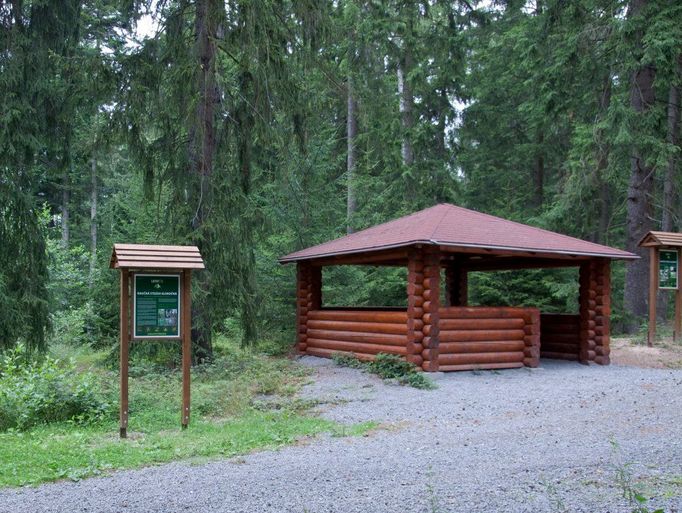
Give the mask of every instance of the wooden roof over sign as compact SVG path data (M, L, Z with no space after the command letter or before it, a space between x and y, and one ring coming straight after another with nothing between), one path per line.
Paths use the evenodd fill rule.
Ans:
M194 246L145 245L139 244L114 244L109 268L116 269L141 269L145 270L158 269L205 269L204 263L198 248Z
M651 231L639 242L639 246L646 247L682 247L682 233L655 231Z

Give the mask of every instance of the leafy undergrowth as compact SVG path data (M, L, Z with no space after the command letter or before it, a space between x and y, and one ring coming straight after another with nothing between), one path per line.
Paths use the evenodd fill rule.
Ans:
M381 353L377 354L374 360L370 362L363 362L352 355L347 353L334 353L331 358L339 365L364 370L377 375L385 380L394 380L403 385L407 385L421 389L435 389L436 385L427 377L422 373L417 371L415 366L396 355Z
M243 454L254 450L275 448L294 443L299 438L327 432L335 436L358 436L375 428L373 424L343 426L310 414L311 402L298 400L294 395L309 378L309 370L287 359L271 357L225 345L215 363L193 368L192 395L192 417L189 429L180 430L181 381L178 370L141 371L145 365L131 368L130 391L130 415L127 440L118 439L118 373L102 367L89 353L87 365L75 364L79 372L89 372L98 378L101 393L108 398L112 406L104 417L84 422L80 419L39 424L24 430L10 429L0 433L0 486L21 486L66 478L77 479L117 469L133 468L182 459L199 460Z

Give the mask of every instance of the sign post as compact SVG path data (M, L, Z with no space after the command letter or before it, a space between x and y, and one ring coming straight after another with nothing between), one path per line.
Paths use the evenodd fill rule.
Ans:
M649 317L647 343L648 347L653 347L656 334L656 320L657 298L658 290L675 290L675 316L674 323L673 340L680 339L682 320L682 292L679 286L679 251L676 249L663 249L657 246L650 245L650 268L649 305Z
M190 416L191 341L191 269L205 269L198 247L115 244L109 267L121 270L120 281L120 438L126 438L129 418L128 384L129 348L130 341L160 340L180 341L182 349L182 400L181 425L183 429L188 427Z

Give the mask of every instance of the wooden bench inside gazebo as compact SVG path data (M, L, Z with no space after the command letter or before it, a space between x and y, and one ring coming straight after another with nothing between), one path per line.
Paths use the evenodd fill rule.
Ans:
M324 357L340 352L352 354L363 360L372 360L377 353L398 354L426 371L448 371L539 366L540 357L609 364L610 266L611 259L637 259L635 254L447 204L440 204L407 216L281 257L280 263L297 263L297 348L300 353ZM559 267L579 267L579 314L545 314L533 307L468 307L467 277L469 272ZM322 295L322 267L339 265L407 266L407 308L356 308L324 307ZM441 269L445 270L445 301L441 304Z

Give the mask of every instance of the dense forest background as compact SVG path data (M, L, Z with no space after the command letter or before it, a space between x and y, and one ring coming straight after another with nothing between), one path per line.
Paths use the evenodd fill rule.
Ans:
M212 334L225 331L249 344L266 338L293 341L294 268L277 264L280 255L444 201L633 251L648 229L680 230L680 88L682 84L682 4L673 0L400 1L312 0L154 0L0 0L0 348L21 342L42 350L52 337L103 346L117 343L118 273L107 269L113 242L198 244L208 267L194 279L195 341L200 355L210 356ZM554 312L574 308L578 282L570 271L540 271L474 276L472 300L479 303L536 304ZM400 304L405 296L402 271L338 267L326 273L325 300L354 304ZM638 329L646 310L647 256L638 262L614 267L614 320L626 332Z

